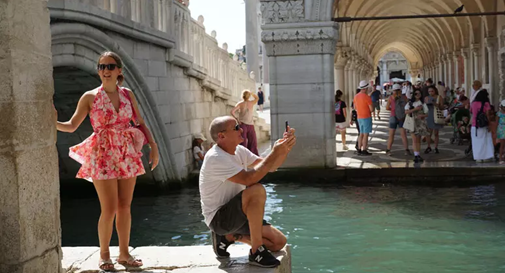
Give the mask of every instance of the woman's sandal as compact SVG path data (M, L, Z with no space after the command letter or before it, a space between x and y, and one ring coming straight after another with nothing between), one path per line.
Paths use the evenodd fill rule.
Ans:
M141 259L136 259L132 256L130 255L128 259L129 260L123 261L119 260L119 258L116 260L118 264L120 264L126 267L140 267L144 264L143 263Z
M111 259L100 259L98 264L99 268L100 269L104 271L109 271L114 270L114 265Z

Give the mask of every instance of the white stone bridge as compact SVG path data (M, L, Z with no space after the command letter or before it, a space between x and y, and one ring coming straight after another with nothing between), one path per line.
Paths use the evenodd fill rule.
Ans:
M177 0L159 0L151 1L129 0L50 0L48 4L51 22L53 72L55 89L54 101L59 114L59 120L68 120L75 110L78 100L83 93L98 86L100 82L96 69L96 62L102 52L108 50L117 52L124 61L125 85L132 89L140 104L141 112L158 143L161 157L159 167L141 178L160 182L184 179L194 167L191 151L192 134L202 132L208 136L208 127L213 117L227 114L238 100L243 89L255 90L255 83L239 63L230 58L226 44L218 47L215 30L211 35L206 34L202 16L197 20L192 19L188 7ZM74 134L58 133L58 149L61 181L72 180L80 165L68 157L68 148L82 141L93 132L88 118ZM257 130L260 140L267 141L269 127L256 118ZM148 163L145 155L144 164Z

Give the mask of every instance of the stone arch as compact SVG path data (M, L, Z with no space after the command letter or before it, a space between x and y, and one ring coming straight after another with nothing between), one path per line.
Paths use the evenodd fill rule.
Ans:
M122 59L124 64L123 73L129 86L133 91L143 114L144 119L152 132L158 144L160 155L160 159L159 166L153 171L153 175L156 181L167 181L171 179L180 179L175 163L175 159L171 149L169 139L157 110L155 101L143 76L131 57L112 39L100 30L88 25L77 23L56 23L51 25L52 45L69 44L80 45L84 52L53 54L53 67L68 66L75 67L85 71L91 74L96 74L96 60L103 51L109 50L118 53Z

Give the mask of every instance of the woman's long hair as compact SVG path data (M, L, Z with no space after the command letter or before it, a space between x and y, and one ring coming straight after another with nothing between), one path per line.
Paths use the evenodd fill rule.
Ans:
M118 68L123 68L123 63L120 57L117 53L110 51L105 51L107 52L103 52L98 59L97 64L98 67L101 58L106 57L110 57L114 59ZM118 75L117 82L118 85L121 86L125 79L123 74L119 74L121 75Z
M344 93L340 90L337 90L335 96L335 102L336 102L340 101L343 94Z
M198 143L198 139L196 137L194 140L193 138L192 144L192 148L197 147L201 148L201 144Z

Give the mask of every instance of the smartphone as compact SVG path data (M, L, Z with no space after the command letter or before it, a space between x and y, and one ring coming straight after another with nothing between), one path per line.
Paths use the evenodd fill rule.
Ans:
M288 132L288 125L289 127L288 121L285 121L285 131Z

